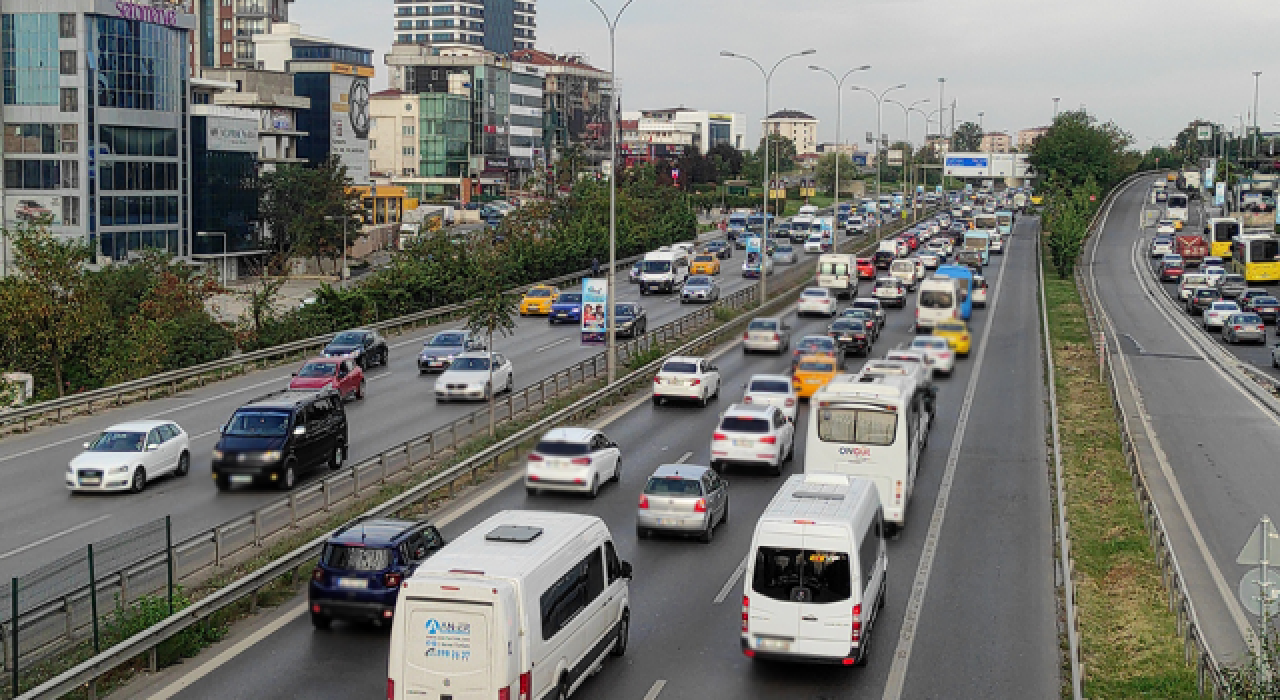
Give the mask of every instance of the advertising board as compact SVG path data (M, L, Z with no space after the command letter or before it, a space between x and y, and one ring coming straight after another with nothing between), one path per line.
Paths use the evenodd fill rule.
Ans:
M369 165L370 96L369 79L363 76L333 74L329 77L331 81L330 130L330 151L347 169L347 173L356 185L369 185L370 170Z
M606 343L608 305L607 288L608 280L589 278L583 280L583 296L581 316L581 329L582 343L588 345L598 345Z
M33 222L45 220L52 225L60 225L62 221L62 196L23 194L21 195L9 195L4 198L5 212L4 218L6 222Z
M206 140L208 151L259 153L259 122L255 119L239 118L220 116L206 116Z

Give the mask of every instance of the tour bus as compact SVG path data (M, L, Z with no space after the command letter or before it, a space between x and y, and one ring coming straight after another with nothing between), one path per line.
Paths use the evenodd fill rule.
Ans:
M951 264L939 266L931 279L951 278L959 281L958 290L959 294L954 307L958 315L954 317L968 321L972 312L973 272L968 266Z
M875 364L902 365L901 374L871 371L853 375L838 375L812 397L806 442L805 473L836 473L869 479L877 485L886 522L895 530L903 526L919 463L933 420L935 389L923 377L923 368L913 364L881 361Z
M1204 228L1205 238L1209 243L1210 249L1210 255L1225 259L1232 255L1232 241L1241 231L1241 225L1238 219L1226 217L1216 217L1209 219Z
M1013 213L1010 211L997 211L995 215L997 222L997 229L1000 234L1004 236L1011 235L1013 228Z
M1169 193L1166 202L1166 218L1174 220L1187 221L1189 216L1189 195L1179 192Z
M964 250L976 251L980 253L983 267L989 263L990 247L990 239L991 237L990 232L976 229L965 234L961 248Z
M1235 238L1232 245L1230 266L1233 272L1244 275L1246 282L1267 284L1280 281L1280 240L1272 233L1265 231L1252 232L1246 231Z
M858 288L858 281L856 273L856 257L852 254L827 253L820 256L818 266L818 283L820 287L830 289L837 299L846 296L855 296Z

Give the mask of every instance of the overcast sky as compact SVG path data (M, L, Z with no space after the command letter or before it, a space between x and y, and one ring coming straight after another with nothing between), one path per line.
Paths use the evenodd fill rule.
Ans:
M1056 95L1063 110L1084 105L1096 117L1117 122L1145 150L1154 140L1167 141L1195 117L1234 124L1252 111L1254 70L1261 70L1258 124L1267 132L1280 117L1280 57L1269 35L1280 23L1280 4L1271 0L1158 1L1154 0L813 0L806 2L751 0L633 0L618 29L617 72L625 110L680 106L747 114L750 140L758 140L764 93L761 74L747 62L718 57L721 49L747 54L768 65L787 53L812 48L818 53L786 62L774 75L770 107L798 109L818 117L821 141L835 140L836 90L831 78L806 68L811 62L838 73L868 63L873 69L848 78L844 98L843 139L860 142L875 126L875 99L847 89L853 83L878 90L905 82L908 87L888 95L907 103L926 98L925 112L938 108L938 77L946 77L945 101L957 100L956 121L976 121L981 110L986 131L1015 130L1050 122ZM296 0L290 17L310 33L378 50L376 85L386 85L387 71L381 57L392 41L393 0ZM604 21L588 0L538 0L538 48L550 52L583 53L600 68L608 68L609 44ZM903 109L885 103L882 128L894 139L903 137ZM911 140L920 142L923 119L911 114ZM615 11L625 0L599 0L607 10Z

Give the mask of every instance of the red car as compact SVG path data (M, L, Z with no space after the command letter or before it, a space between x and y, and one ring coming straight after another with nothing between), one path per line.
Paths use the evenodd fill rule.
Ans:
M364 399L366 379L363 370L350 357L321 357L308 361L298 372L294 373L288 389L315 390L332 387L337 390L344 399Z
M918 237L913 233L908 232L902 235L903 239L907 241L909 248L913 251L917 249L919 244Z
M856 261L857 274L860 279L876 279L876 272L874 261L870 258L857 258Z
M1184 266L1180 263L1163 263L1160 268L1160 278L1162 282L1179 282L1184 272Z

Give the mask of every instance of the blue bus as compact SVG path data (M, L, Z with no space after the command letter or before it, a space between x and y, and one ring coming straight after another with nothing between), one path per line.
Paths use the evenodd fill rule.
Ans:
M973 274L970 267L951 264L938 266L932 278L951 278L962 282L961 290L963 293L956 307L960 318L966 321L970 319L972 311Z

